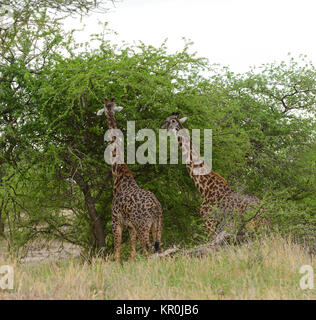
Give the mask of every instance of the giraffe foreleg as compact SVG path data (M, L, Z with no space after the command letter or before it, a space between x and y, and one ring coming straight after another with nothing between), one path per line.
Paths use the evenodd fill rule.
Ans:
M216 219L213 215L212 217L212 209L210 204L204 201L201 205L200 208L200 214L204 220L205 224L210 235L214 233L216 228Z

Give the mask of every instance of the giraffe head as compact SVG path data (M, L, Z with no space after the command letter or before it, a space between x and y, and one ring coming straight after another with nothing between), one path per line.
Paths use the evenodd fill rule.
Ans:
M124 107L118 106L115 104L115 99L113 98L110 100L106 98L105 97L104 108L101 109L97 111L97 115L99 116L105 113L105 115L106 115L108 111L112 111L114 115L115 112L120 112L123 108Z
M166 119L164 122L161 127L162 129L166 129L177 132L182 129L183 129L182 125L187 119L187 117L179 118L179 113L172 113L172 115L166 118Z

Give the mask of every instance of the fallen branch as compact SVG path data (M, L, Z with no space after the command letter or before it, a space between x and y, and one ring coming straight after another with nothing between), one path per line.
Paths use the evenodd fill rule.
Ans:
M176 252L180 250L181 249L175 246L172 248L170 248L163 252L158 254L155 254L154 257L164 257L169 256Z
M171 248L168 249L162 253L153 255L153 257L160 258L169 257L176 253L180 253L180 255L184 255L192 257L200 257L205 256L209 254L224 243L226 238L230 237L231 235L225 231L221 231L215 238L212 242L205 244L197 246L191 249L182 249L175 246Z

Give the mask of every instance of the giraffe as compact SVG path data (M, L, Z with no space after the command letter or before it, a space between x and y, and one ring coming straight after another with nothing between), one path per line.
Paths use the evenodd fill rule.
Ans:
M117 142L116 147L111 150L113 158L117 160L112 161L112 174L114 179L113 190L112 213L112 227L114 239L114 259L119 261L121 248L122 231L124 227L128 227L130 238L130 253L129 258L134 259L136 255L136 242L138 236L142 249L146 252L151 253L150 234L151 230L154 242L155 254L161 251L160 247L162 227L162 208L160 203L152 192L143 189L139 187L133 177L131 172L128 167L124 162L124 157L119 146L120 142L118 137L113 136L110 142L112 145ZM98 111L96 115L101 115L105 113L109 129L117 129L116 121L114 113L122 110L123 108L116 105L114 97L110 100L105 98L104 108Z
M178 143L183 155L189 157L186 166L190 176L203 199L200 209L200 214L203 218L209 233L213 235L216 230L222 231L223 223L226 224L229 217L233 214L241 216L247 211L254 210L255 214L250 220L256 220L257 216L262 213L262 208L260 205L260 201L257 197L241 194L232 190L227 183L225 179L218 174L208 168L205 162L193 145L189 135L184 129L183 124L187 119L186 117L180 119L178 113L173 113L169 118L168 116L160 128L167 129L173 132L176 136ZM197 175L195 169L201 168L201 173ZM221 222L222 226L218 226Z

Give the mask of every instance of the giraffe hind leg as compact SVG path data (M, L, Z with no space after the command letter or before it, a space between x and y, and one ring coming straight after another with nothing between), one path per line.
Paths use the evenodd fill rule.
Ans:
M156 230L156 239L154 241L155 253L160 253L161 251L161 246L160 248L161 243L162 225L162 213L158 219L157 223L155 224Z
M136 256L136 248L137 234L136 230L132 227L129 229L130 241L130 253L129 258L133 260Z
M158 229L159 229L159 224L158 222L154 222L152 227L152 231L154 246L154 252L157 253L161 251L160 246L161 237L160 233Z
M152 252L150 242L150 232L151 226L148 228L144 228L140 230L138 230L138 236L143 252L147 255L151 253Z
M156 253L156 249L157 235L157 224L155 221L152 226L152 235L153 241L155 245L155 251Z
M160 244L161 244L162 223L162 208L160 207L156 207L153 215L152 234L154 245L154 252L156 253L161 252Z
M114 245L114 260L119 261L120 259L121 244L122 238L122 227L117 221L113 221L113 227Z

